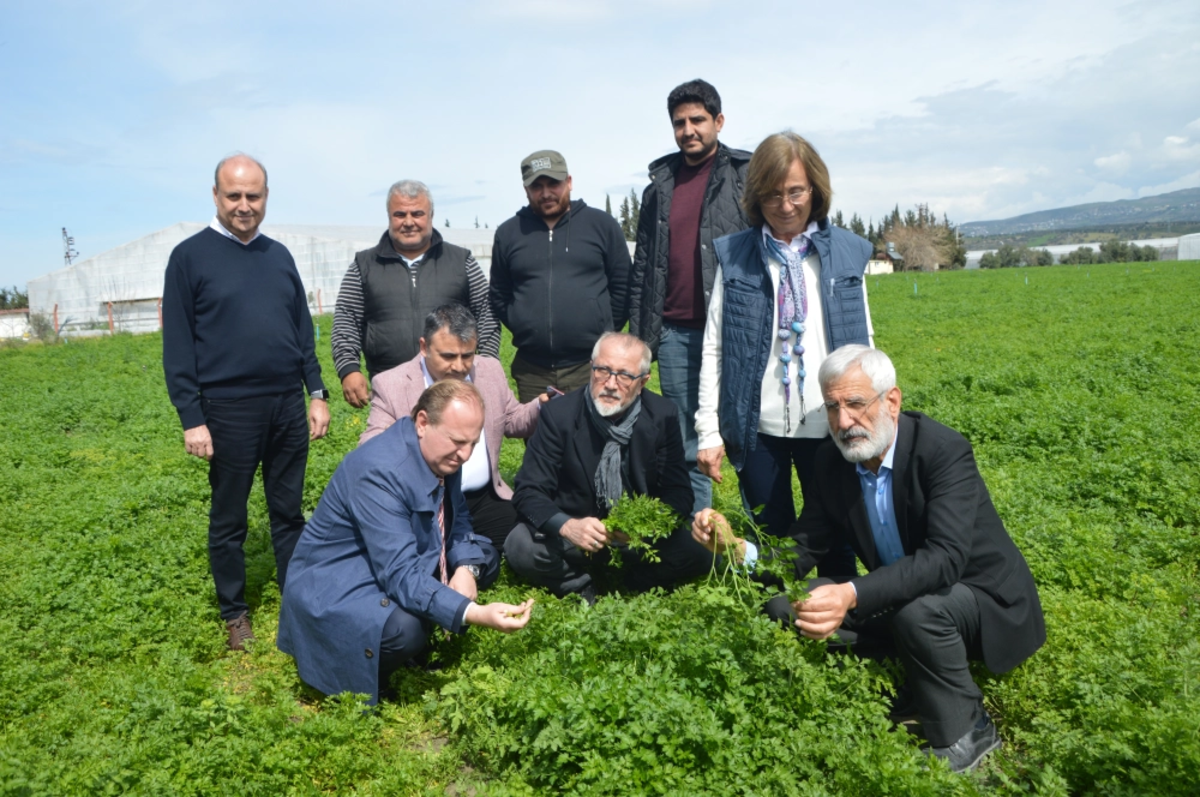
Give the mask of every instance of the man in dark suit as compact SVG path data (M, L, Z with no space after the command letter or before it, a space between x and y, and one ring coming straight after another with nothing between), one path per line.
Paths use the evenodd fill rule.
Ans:
M669 585L700 575L710 566L711 556L692 540L685 524L655 546L661 562L649 563L623 546L627 539L618 531L607 529L604 519L615 502L625 493L655 496L685 518L692 512L693 494L685 463L677 411L672 401L642 389L648 379L651 355L645 343L630 334L611 332L600 337L592 352L590 385L545 404L516 480L513 502L523 521L510 534L504 551L516 574L561 596L580 592L589 603L596 597L591 571L606 564L610 556L621 556L626 586L637 590Z
M908 674L892 712L894 720L920 718L931 755L945 759L953 771L968 771L1001 742L967 666L970 659L981 659L995 673L1008 672L1034 653L1045 641L1045 627L1036 587L1025 560L1005 530L975 464L970 444L962 435L917 412L901 412L901 395L889 357L860 344L839 348L823 362L818 376L833 437L817 451L817 489L790 533L797 543L796 574L803 579L829 547L848 541L869 572L842 584L819 578L809 583L808 598L788 605L786 598L776 598L766 608L775 618L789 617L802 636L820 640L834 635L861 655L898 655ZM695 539L710 550L732 553L752 565L758 553L752 544L730 535L722 517L705 509L692 524Z

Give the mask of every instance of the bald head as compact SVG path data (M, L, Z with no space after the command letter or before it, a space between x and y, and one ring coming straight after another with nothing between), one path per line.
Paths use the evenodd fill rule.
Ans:
M264 217L268 191L266 170L256 159L240 153L224 158L215 169L213 193L217 217L222 226L244 243L250 242L255 236Z

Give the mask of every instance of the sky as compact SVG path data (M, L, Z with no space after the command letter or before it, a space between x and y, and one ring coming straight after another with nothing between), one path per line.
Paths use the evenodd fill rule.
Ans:
M562 151L573 178L573 196L600 208L646 186L646 164L674 149L665 96L679 83L700 76L718 87L726 119L721 141L750 151L768 134L790 128L812 141L830 168L836 209L870 218L923 203L958 224L1089 202L1136 198L1200 185L1200 5L1194 0L905 2L707 2L703 0L465 0L461 2L148 2L141 0L4 0L0 5L0 286L18 285L63 266L61 228L68 228L84 258L179 222L212 219L212 170L221 157L242 150L264 161L271 179L267 223L379 225L384 230L386 190L397 179L416 178L432 186L437 226L498 225L525 203L518 163L543 147Z

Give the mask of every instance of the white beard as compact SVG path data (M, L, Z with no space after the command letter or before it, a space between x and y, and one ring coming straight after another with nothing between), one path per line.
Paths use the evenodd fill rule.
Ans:
M886 409L881 409L872 431L868 433L862 426L855 426L848 430L833 432L833 440L847 461L854 463L858 463L884 456L895 435L895 423Z

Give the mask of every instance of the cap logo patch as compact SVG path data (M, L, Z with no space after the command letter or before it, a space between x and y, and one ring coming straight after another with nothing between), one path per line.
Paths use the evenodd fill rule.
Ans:
M551 169L551 160L548 158L537 158L530 161L530 166L533 171L546 170Z

